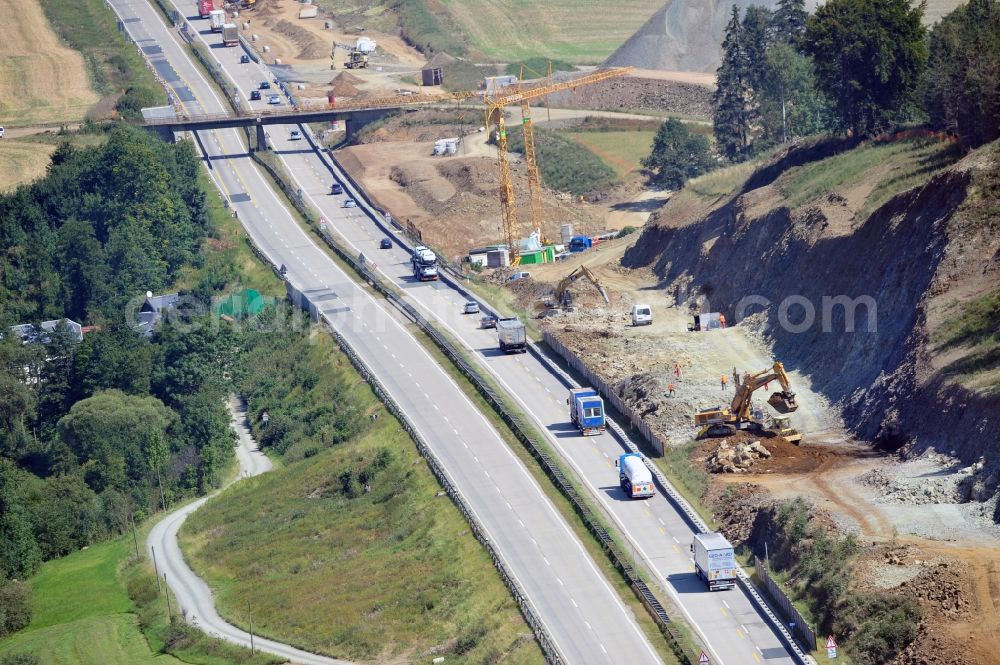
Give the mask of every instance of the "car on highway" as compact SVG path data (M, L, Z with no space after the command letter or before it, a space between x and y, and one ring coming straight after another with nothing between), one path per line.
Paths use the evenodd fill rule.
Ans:
M330 191L331 195L339 195L343 193L343 188L341 184L337 183L332 183Z
M280 96L276 95L270 95L268 98L267 103L271 105L281 105L281 100Z
M475 301L469 301L465 303L463 312L466 314L476 314L480 312L479 304Z
M270 82L266 81L262 81L259 85L259 89L263 90L272 88Z
M484 329L495 329L497 325L497 317L490 315L486 315L481 318L480 326Z
M300 131L298 130L291 130L290 134L289 135L289 140L301 140L302 136Z
M4 129L1 125L0 127L0 138L3 138L4 134Z
M247 54L243 54L240 58L240 63L242 64L246 64L250 62L250 58Z
M383 238L380 242L380 249L391 249L392 247L392 243L390 239L388 238Z
M345 208L353 208L357 207L357 204L355 200L351 198L346 198L343 204L344 209Z
M252 90L249 97L251 101L257 101L261 99L261 93L257 90Z

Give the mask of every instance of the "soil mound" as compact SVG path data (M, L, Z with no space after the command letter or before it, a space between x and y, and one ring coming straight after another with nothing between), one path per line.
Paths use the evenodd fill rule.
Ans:
M294 24L282 18L274 27L275 32L290 38L299 48L296 58L303 60L319 59L330 56L330 48L308 30Z
M331 89L336 97L354 97L358 95L359 91L355 84L360 82L357 78L346 73L342 73L330 80Z

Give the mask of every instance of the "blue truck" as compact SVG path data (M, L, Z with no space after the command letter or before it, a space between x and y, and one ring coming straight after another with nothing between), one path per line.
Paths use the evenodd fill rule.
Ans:
M591 237L585 236L575 236L571 238L569 245L569 251L573 253L582 252L593 247L593 241Z
M571 421L581 431L584 436L602 434L606 429L604 405L603 400L593 388L578 388L570 390L567 402L569 404Z

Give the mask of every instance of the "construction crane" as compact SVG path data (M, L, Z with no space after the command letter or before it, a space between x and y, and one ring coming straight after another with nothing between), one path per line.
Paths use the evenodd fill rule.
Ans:
M560 281L554 292L554 302L553 307L561 306L568 307L572 305L572 296L570 291L568 290L569 286L582 277L590 281L601 295L606 304L611 304L607 292L596 276L585 266L581 265Z
M737 429L762 428L764 424L764 416L760 411L754 412L752 401L752 396L755 391L773 381L778 381L782 390L774 392L767 401L778 413L785 414L798 410L795 394L791 389L791 385L782 363L778 361L770 368L752 375L746 375L743 380L736 388L736 393L729 407L716 407L699 411L695 415L695 424L702 427L697 438L708 436L722 436L734 433ZM789 428L787 420L782 425L781 430L791 434L798 434ZM802 437L798 436L796 441Z
M507 106L520 105L522 111L525 142L525 156L529 170L529 196L533 187L537 187L532 205L532 222L541 228L540 187L534 145L534 138L528 103L532 100L552 93L627 75L633 71L632 66L600 70L568 81L525 88L520 85L514 91L483 97L486 105L485 124L492 132L495 126L498 139L498 164L500 175L500 192L501 210L504 238L508 247L511 265L519 264L519 250L518 243L520 232L512 177L507 150L507 137L504 111Z

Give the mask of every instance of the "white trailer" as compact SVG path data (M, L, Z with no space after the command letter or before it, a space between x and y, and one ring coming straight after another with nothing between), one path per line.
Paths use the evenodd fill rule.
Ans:
M720 532L695 534L691 547L697 574L707 584L710 591L735 588L736 583L736 564L733 546L728 541Z

